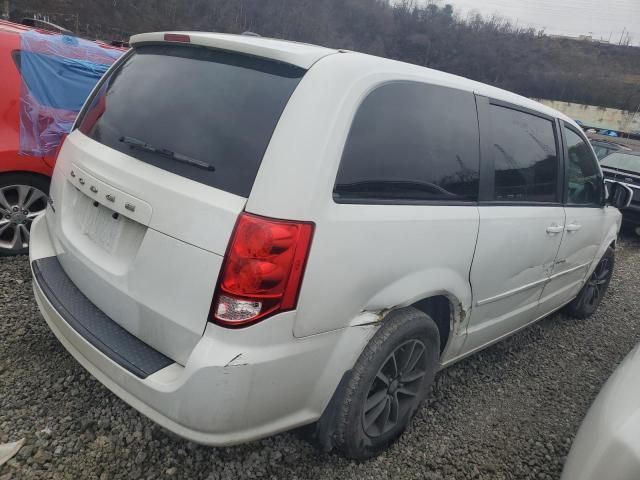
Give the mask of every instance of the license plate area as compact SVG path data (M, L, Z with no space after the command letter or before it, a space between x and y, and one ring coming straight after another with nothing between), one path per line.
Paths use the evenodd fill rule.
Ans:
M87 198L85 199L91 203L86 210L83 232L92 242L107 252L112 252L117 242L121 235L127 221L131 221L118 213L97 202L92 202Z
M55 224L55 235L60 243L60 249L66 256L78 258L81 263L88 264L106 274L121 276L128 272L141 247L148 227L99 202L96 198L91 198L77 188L71 182L66 182L58 199L56 211L51 217Z

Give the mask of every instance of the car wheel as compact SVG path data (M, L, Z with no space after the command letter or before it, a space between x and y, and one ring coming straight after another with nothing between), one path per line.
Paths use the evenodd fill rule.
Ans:
M378 454L399 437L406 428L423 400L427 397L436 372L439 358L439 332L432 319L416 309L409 307L391 312L364 350L353 368L342 381L331 402L327 412L329 418L320 419L319 437L330 435L332 438L317 438L323 445L337 448L344 456L357 460L363 460Z
M592 315L598 307L608 288L613 272L615 260L615 252L610 246L601 259L593 272L575 299L565 307L565 312L569 315L576 318L583 319Z
M45 211L47 203L47 197L49 190L49 179L43 176L28 174L15 173L0 176L0 255L16 255L28 253L29 235L32 222L36 216Z

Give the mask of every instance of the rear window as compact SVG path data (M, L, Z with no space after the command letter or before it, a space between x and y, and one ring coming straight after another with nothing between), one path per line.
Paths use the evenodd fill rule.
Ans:
M193 46L149 45L137 47L130 57L104 81L81 116L79 127L81 131L98 142L147 163L198 182L248 198L264 154L282 112L304 73L304 69L274 61Z

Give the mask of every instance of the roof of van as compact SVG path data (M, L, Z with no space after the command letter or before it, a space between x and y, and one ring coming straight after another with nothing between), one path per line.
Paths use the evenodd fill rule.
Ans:
M426 81L448 86L534 110L544 114L564 120L578 127L573 119L558 111L526 97L486 84L448 73L408 63L345 50L332 49L315 45L251 35L240 35L204 32L175 31L177 32L156 32L133 35L130 40L131 46L146 43L166 43L165 34L189 37L189 43L214 48L239 52L280 61L308 69L321 59L327 56L339 53L344 53L370 58L372 68L377 64L387 70L390 69L397 73L420 77Z
M165 42L165 34L176 35L187 35L190 39L190 43L225 50L229 50L272 59L307 69L320 59L337 52L336 50L314 45L250 35L239 35L203 32L154 32L135 35L131 37L130 44L134 46L141 43L152 42Z

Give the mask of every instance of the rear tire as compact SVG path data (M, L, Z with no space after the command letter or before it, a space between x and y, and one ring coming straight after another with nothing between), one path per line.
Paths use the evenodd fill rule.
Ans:
M29 234L31 225L36 216L45 211L46 207L50 181L47 177L35 174L21 173L9 173L0 175L0 256L27 254L28 250Z
M435 321L415 308L408 307L393 311L386 317L381 326L362 353L353 368L343 379L319 424L317 440L327 448L335 447L346 457L357 460L364 460L378 454L396 440L405 430L424 399L428 396L439 362L439 334Z
M575 318L582 319L590 317L597 309L607 291L612 276L615 263L615 251L609 246L593 272L575 299L564 308L565 313Z

